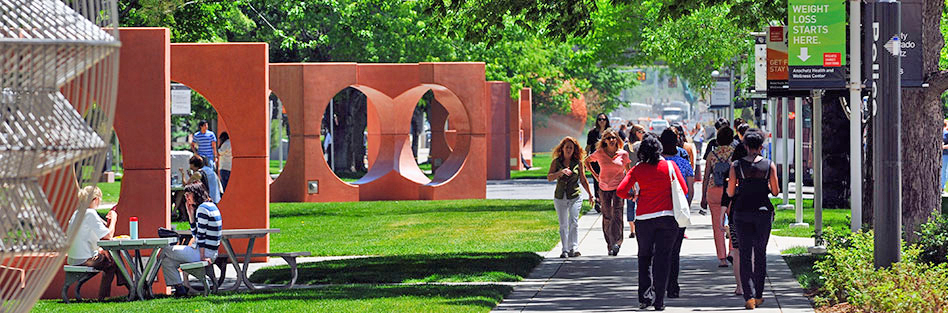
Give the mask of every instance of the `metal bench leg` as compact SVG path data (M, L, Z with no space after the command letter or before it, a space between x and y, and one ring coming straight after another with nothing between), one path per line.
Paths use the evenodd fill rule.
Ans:
M206 266L205 271L207 276L206 279L210 279L211 283L212 291L216 293L219 285L217 281L216 276L214 270L214 266L213 264Z
M69 303L68 293L69 287L80 279L79 275L66 272L64 282L61 293L62 300L63 298L64 303Z
M297 268L296 257L290 256L284 256L283 258L287 263L290 267L291 273L291 277L290 282L287 287L288 288L292 288L295 284L298 277L298 272Z

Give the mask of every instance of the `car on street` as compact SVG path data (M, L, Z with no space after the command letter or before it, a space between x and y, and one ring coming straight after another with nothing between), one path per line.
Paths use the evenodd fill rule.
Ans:
M665 120L652 120L649 125L649 131L653 133L658 134L660 135L664 130L670 126L669 122Z

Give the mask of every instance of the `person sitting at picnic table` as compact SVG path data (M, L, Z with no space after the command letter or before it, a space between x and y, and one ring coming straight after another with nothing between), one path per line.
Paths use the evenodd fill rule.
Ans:
M70 219L69 224L70 229L75 227L79 228L67 254L67 264L72 265L92 267L103 272L98 296L100 300L110 296L112 282L118 267L107 252L96 245L99 240L110 240L114 235L117 218L117 214L114 207L107 214L107 221L103 221L96 210L102 200L102 191L96 186L87 186L79 190L78 195L80 203L88 203L88 207L83 210L77 210ZM128 285L123 275L118 275L117 285L122 286ZM78 214L83 214L82 221L77 224Z
M190 245L174 245L162 251L161 266L165 281L168 286L174 287L174 297L187 296L187 290L184 286L182 278L178 270L179 264L204 261L211 265L217 257L221 239L222 223L221 214L217 207L210 199L205 188L201 182L191 182L184 187L185 204L187 208L188 220L191 226L192 235L194 239Z

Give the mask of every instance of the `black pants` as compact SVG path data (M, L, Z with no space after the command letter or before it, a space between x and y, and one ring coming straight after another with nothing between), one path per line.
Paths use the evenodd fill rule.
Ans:
M735 224L737 229L740 257L740 276L744 299L748 300L752 298L762 298L766 273L766 266L767 258L766 251L772 226L773 213L757 211L753 212L734 212Z
M672 216L663 216L657 218L635 221L638 247L638 295L640 303L645 303L651 300L657 306L663 306L670 268L671 253L679 231L678 224Z
M680 294L680 286L678 280L680 269L680 252L686 228L679 228L679 230L670 254L670 268L667 291L668 294Z

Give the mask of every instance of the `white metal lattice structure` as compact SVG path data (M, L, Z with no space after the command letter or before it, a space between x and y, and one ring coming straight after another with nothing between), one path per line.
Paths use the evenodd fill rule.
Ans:
M0 0L0 312L27 312L42 294L56 273L61 270L71 238L75 236L76 229L67 229L74 212L88 206L89 198L83 203L76 197L79 187L97 184L101 175L112 132L118 74L119 50L117 11L115 0ZM76 214L79 223L84 215Z

